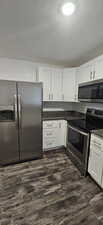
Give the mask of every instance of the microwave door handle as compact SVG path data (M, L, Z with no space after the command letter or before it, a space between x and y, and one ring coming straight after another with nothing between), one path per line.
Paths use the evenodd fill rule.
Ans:
M68 124L68 128L70 128L75 131L85 136L88 136L88 134L80 130L69 125Z
M18 125L18 121L17 108L17 97L15 93L14 98L14 110L15 118L16 128Z

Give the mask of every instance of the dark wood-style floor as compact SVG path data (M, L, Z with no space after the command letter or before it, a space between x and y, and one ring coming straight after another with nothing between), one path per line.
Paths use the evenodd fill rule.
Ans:
M44 155L43 159L10 166L6 167L0 168L0 225L99 225L103 224L103 195L100 189L94 182L90 177L85 178L81 176L79 172L68 158L64 151L52 151Z

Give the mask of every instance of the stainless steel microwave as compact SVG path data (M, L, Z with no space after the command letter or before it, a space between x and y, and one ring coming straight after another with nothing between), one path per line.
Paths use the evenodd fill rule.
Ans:
M98 103L96 102L102 103L103 101L103 80L99 80L97 81L96 81L85 83L79 85L78 97L79 101L84 102L84 101L87 102L91 102Z

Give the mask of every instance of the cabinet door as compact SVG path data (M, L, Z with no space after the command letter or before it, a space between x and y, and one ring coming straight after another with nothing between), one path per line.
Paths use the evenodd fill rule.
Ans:
M70 101L72 102L73 101L74 103L75 99L75 90L76 84L75 80L76 82L75 77L75 69L66 69L65 71L64 69L63 76L63 85L62 89L63 87L62 91L63 95L63 100L68 102Z
M43 151L45 151L52 150L52 149L57 147L56 139L54 138L44 138L43 141Z
M99 79L103 79L103 59L100 60L96 62L95 63L95 80Z
M49 101L50 99L51 85L51 76L52 74L50 69L48 68L40 68L39 71L39 81L42 82L43 82L43 101Z
M49 121L43 122L43 149L53 148L62 146L66 146L66 136L67 126L67 122L63 120L58 120L56 121ZM47 127L47 123L49 125L50 123L54 125L52 127L50 126Z
M86 65L81 67L80 67L78 71L78 82L79 84L85 82L87 82L93 79L92 68L92 66L90 65Z
M58 121L58 123L59 129L58 127L56 138L57 142L57 146L66 146L66 137L67 125L66 127L67 122L64 120L60 120L62 121Z
M90 150L90 155L89 160L88 171L97 183L101 186L102 180L102 176L103 164L103 160L102 153L98 151L98 150L93 144Z
M67 121L63 120L61 122L60 137L60 141L61 145L65 146L66 148L66 144L67 130Z
M50 92L52 92L51 96L51 100L54 101L62 101L62 72L63 71L59 70L56 69L52 71L52 91Z

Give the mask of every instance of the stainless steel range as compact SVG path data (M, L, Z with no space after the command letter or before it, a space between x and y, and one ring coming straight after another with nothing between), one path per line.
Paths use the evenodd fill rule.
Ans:
M70 158L77 167L81 172L82 175L86 176L87 172L88 163L89 151L89 147L91 132L93 130L95 130L103 128L103 112L102 110L92 109L87 109L85 119L78 120L68 121L67 142L67 147L66 151Z

